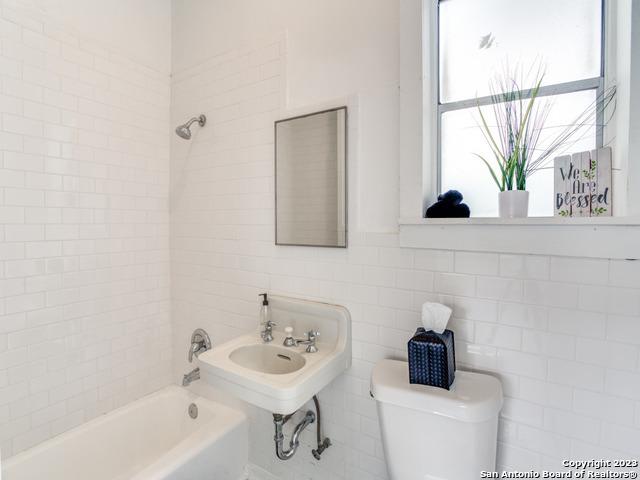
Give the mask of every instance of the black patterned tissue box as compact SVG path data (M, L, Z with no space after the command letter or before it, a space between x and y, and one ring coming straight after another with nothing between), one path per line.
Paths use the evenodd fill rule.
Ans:
M426 331L424 327L419 327L414 335L408 343L408 358L410 383L428 385L443 388L448 390L454 381L456 365L455 361L454 334L452 330L445 330L441 335L432 330Z

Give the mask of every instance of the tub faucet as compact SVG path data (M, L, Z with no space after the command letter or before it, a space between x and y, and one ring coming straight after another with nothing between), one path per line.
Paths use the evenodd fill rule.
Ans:
M206 331L198 327L193 333L191 337L191 343L189 348L188 357L189 362L192 363L194 355L197 358L200 354L206 351L211 349L211 341L209 336Z
M198 367L183 376L182 386L186 387L188 386L193 382L200 379L200 371L199 367Z

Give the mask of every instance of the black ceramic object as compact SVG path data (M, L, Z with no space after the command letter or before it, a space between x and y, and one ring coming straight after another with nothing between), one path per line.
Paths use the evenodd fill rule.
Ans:
M470 210L468 206L462 202L463 196L459 191L454 190L450 190L438 196L438 201L429 207L426 212L426 218L466 218L470 217Z

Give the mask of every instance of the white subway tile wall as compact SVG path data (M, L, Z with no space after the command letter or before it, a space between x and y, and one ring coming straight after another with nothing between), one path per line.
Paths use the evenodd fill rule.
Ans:
M169 76L127 59L22 5L29 2L0 1L0 447L5 458L171 382L171 339L169 278Z
M251 461L282 479L385 479L386 473L375 404L369 393L369 378L374 363L384 357L405 358L406 342L418 325L420 304L427 300L444 302L453 308L459 366L490 372L502 380L506 396L500 426L498 461L500 468L561 470L561 460L608 457L623 458L640 456L640 262L474 253L397 248L397 236L357 233L357 209L352 206L350 244L346 251L273 246L273 120L287 116L283 109L285 42L273 38L256 47L227 52L174 75L172 86L172 119L175 124L203 110L211 120L188 145L176 139L172 153L174 192L172 222L172 284L175 374L186 371L185 351L190 332L196 327L206 327L216 344L257 327L257 294L262 291L323 300L345 305L353 317L353 367L320 394L324 430L334 443L318 462L309 455L315 432L304 432L304 446L290 462L278 462L273 453L271 416L268 412L252 410ZM357 161L357 137L351 136L351 162ZM357 131L358 111L350 111L351 130Z

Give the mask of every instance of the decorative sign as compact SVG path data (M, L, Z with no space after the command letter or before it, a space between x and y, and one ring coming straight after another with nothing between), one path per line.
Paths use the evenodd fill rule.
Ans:
M554 215L567 217L612 216L612 156L610 146L602 149L576 153L554 158L554 183L555 187L554 204Z

